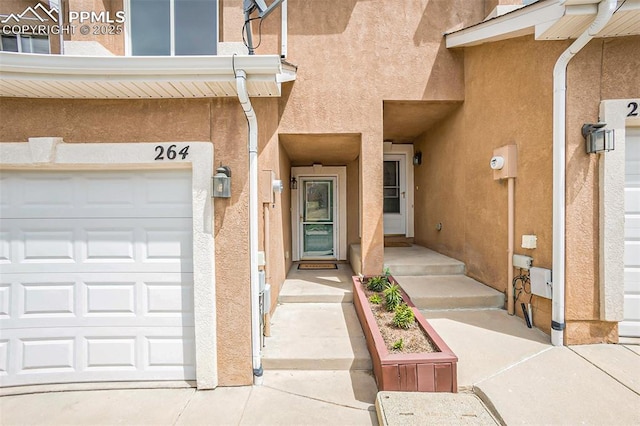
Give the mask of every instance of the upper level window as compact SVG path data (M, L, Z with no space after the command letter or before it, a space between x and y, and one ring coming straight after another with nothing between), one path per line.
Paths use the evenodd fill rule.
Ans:
M153 55L215 55L217 51L218 15L218 0L130 0L130 39L132 55L148 56Z
M30 53L50 54L50 52L48 36L44 35L16 34L4 34L0 36L0 51Z

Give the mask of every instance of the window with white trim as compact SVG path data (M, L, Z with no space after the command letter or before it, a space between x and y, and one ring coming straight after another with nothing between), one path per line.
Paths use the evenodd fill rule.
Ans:
M129 34L130 51L133 56L213 55L217 54L218 16L218 0L128 0L130 21Z
M45 35L19 34L4 34L0 36L0 51L12 52L50 54L49 36Z

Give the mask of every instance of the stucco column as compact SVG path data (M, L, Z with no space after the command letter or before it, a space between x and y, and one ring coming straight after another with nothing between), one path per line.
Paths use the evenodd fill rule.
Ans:
M362 133L361 140L360 167L361 203L361 248L362 252L361 263L362 273L366 275L382 273L384 256L383 215L383 175L383 147L382 134L376 132Z

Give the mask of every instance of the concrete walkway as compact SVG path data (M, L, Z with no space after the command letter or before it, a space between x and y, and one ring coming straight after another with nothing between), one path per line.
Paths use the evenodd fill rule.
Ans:
M193 389L152 389L62 392L9 396L0 397L0 422L3 426L16 425L253 425L377 425L374 403L377 391L372 377L364 372L336 372L320 371L308 372L282 371L272 372L266 371L264 386L219 388L211 391L197 391Z
M640 425L640 347L632 345L590 345L566 347L552 347L548 336L536 329L528 329L520 318L508 316L504 310L472 310L430 311L422 310L424 315L458 356L458 383L463 397L443 401L439 396L413 393L404 393L385 399L379 395L377 402L380 423L386 425L468 424L486 424L487 407L497 421L504 424L559 425L587 424L600 425ZM484 402L484 406L466 398L464 392L477 395ZM424 413L432 413L429 421L425 420Z
M159 389L55 392L0 397L0 425L96 425L100 424L153 425L374 425L426 425L547 424L640 425L640 345L593 345L569 347L551 347L548 336L536 329L528 329L520 318L508 316L503 309L422 310L423 314L458 356L458 394L378 393L361 338L361 332L352 312L350 271L347 265L339 265L339 270L308 273L294 270L280 296L287 302L277 308L272 330L277 336L268 339L264 362L266 368L263 385L255 387L219 388L212 391L196 391L192 389ZM318 313L314 324L302 324L300 310ZM433 291L446 286L435 284Z

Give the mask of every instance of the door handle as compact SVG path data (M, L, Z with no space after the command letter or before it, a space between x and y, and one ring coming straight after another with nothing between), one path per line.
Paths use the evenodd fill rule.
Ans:
M403 198L405 198L405 196L406 192L404 191L402 192L401 193Z

